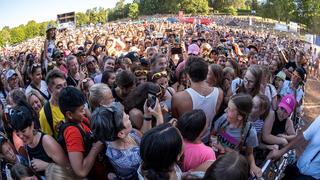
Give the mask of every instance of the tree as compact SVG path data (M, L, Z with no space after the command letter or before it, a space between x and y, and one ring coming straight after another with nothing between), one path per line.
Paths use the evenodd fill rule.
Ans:
M132 19L137 19L139 14L139 5L136 3L131 3L129 6L129 8L128 17Z
M24 29L25 33L25 37L28 38L32 38L39 35L40 34L39 29L39 25L36 21L32 20L33 21L29 21L26 25Z
M13 28L10 33L11 40L11 44L14 44L19 43L25 40L26 38L24 29L24 25L20 25L20 26Z
M182 0L180 3L180 9L185 11L187 13L196 14L200 13L201 14L207 14L209 11L208 0Z
M90 20L89 16L87 16L87 14L82 12L78 12L77 14L76 12L76 26L79 27L83 25L89 24Z

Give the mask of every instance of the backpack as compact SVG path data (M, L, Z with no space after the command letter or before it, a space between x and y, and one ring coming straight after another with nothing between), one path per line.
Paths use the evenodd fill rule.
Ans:
M78 124L79 123L73 122L63 122L59 127L59 131L57 139L57 141L62 147L67 154L67 150L66 143L64 137L64 133L65 129L69 127L69 126L73 126L77 128L81 134L81 135L83 139L85 150L85 156L90 152L92 145L92 140L90 131L89 133L88 133L83 130ZM88 124L84 121L83 121L86 126L88 126Z

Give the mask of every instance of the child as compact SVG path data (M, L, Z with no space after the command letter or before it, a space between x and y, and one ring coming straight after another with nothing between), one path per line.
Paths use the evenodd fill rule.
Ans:
M185 172L196 169L199 166L205 162L210 160L213 161L216 159L215 154L212 148L207 146L202 143L201 138L207 128L208 124L207 122L205 113L201 110L194 110L183 114L177 123L177 127L180 131L183 137L184 151L184 156L182 166L182 171Z

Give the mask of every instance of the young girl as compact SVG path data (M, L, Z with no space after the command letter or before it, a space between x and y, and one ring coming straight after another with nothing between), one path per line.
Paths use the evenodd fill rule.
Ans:
M247 122L250 113L252 109L252 98L250 95L241 93L231 97L230 101L228 102L228 106L226 110L226 113L222 116L215 122L213 135L214 133L217 137L218 143L215 145L221 155L232 150L236 150L240 152L245 150L246 155L250 165L250 171L252 175L257 177L261 177L262 173L260 168L256 166L253 153L253 148L258 147L258 140L256 131L251 124Z
M213 161L216 159L215 154L212 148L204 145L201 139L208 125L205 114L203 110L193 110L182 115L182 116L177 123L177 127L180 131L183 137L184 151L183 149L184 156L182 166L182 171L185 172L196 169L199 166L207 161Z
M266 120L263 127L262 137L264 142L268 144L275 144L283 146L287 144L290 141L296 136L296 134L292 120L289 117L290 115L293 111L296 104L296 100L292 94L283 97L280 102L277 110L275 111L271 111Z

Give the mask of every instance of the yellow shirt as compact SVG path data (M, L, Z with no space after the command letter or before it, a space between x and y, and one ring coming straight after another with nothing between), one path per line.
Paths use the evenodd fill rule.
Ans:
M54 105L50 103L51 110L53 122L54 136L56 139L58 135L58 125L62 122L64 121L64 116L60 110L59 107ZM40 124L42 132L46 133L47 134L52 136L52 134L53 134L50 126L48 122L44 111L44 106L40 111L39 116Z

